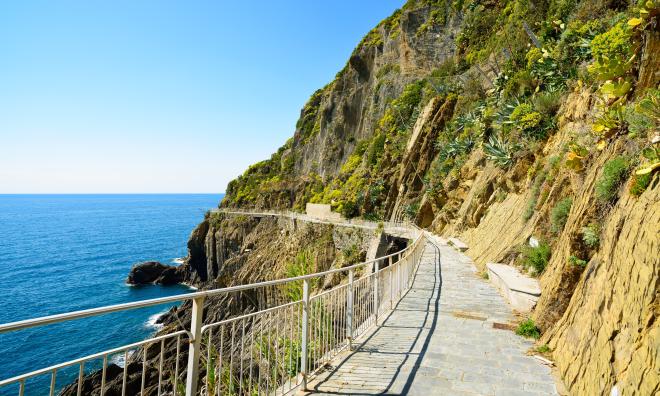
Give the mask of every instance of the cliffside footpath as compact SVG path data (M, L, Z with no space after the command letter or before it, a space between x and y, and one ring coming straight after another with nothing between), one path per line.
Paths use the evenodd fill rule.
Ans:
M660 208L658 174L660 147L659 37L657 0L635 3L611 1L439 1L410 1L366 35L333 81L313 94L302 111L294 136L269 159L256 164L229 184L222 207L303 209L307 202L327 203L344 216L391 220L407 218L441 235L461 237L470 247L466 252L482 267L487 261L512 264L541 279L542 295L530 318L542 335L538 345L554 359L571 394L608 394L614 387L622 394L653 394L660 391L660 327L658 323L660 268ZM530 247L530 237L540 242Z
M523 0L493 1L411 0L365 35L335 79L312 95L303 108L293 137L268 159L253 165L230 184L220 207L304 210L306 202L329 204L343 216L379 220L409 219L437 234L460 237L469 247L466 253L483 269L487 261L513 265L540 279L543 293L528 322L542 335L537 345L555 362L571 395L610 394L613 388L623 395L660 393L660 244L659 129L660 121L658 0L642 2L557 0L531 2ZM290 220L209 214L191 235L184 280L203 288L229 286L340 266L365 258L367 235L328 226L306 225ZM206 301L204 323L255 310L262 303L253 296L234 295ZM190 325L190 305L185 304L165 315L163 334ZM131 360L129 384L139 384L140 352ZM151 349L148 367L156 367L158 350ZM167 344L167 367L171 367L173 345ZM150 375L146 381L151 392L157 379ZM319 288L342 281L328 278ZM91 375L84 385L95 389Z

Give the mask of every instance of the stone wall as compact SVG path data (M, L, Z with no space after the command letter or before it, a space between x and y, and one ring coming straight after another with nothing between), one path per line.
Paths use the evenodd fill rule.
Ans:
M342 220L342 216L338 213L332 212L330 204L322 204L306 203L306 215L322 220L334 221L338 221Z

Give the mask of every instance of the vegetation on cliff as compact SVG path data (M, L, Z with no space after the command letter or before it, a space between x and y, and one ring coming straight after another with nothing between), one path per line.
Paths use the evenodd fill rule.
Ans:
M523 0L493 1L412 0L366 35L333 81L313 95L303 109L294 137L267 161L257 164L229 185L223 206L303 209L307 202L327 203L346 217L395 220L408 218L441 234L463 235L477 264L507 260L544 279L544 293L534 313L534 328L543 333L568 378L568 387L578 391L587 389L600 374L610 386L617 381L636 381L626 367L571 372L561 357L570 355L563 331L579 309L582 315L599 315L591 296L575 296L575 289L588 288L594 273L606 270L613 277L617 264L605 250L635 244L635 263L656 278L640 280L639 294L657 279L658 265L649 246L657 246L657 233L620 235L625 208L641 211L640 219L653 219L657 210L658 170L660 166L660 92L658 85L660 38L657 22L660 4L657 0L635 2L550 0L537 2ZM640 334L651 334L658 327L639 316L628 319L627 325L640 327ZM602 359L631 359L627 352L619 350ZM654 338L643 336L636 341L641 349ZM644 313L657 303L657 296L643 304ZM618 322L611 322L607 331L621 332ZM531 235L541 242L536 246L528 246ZM643 386L660 386L647 379Z

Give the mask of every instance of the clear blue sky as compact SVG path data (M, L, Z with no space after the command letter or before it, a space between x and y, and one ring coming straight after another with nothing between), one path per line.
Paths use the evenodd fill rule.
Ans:
M224 192L227 182L241 173L249 164L266 158L292 135L301 107L312 92L333 79L363 35L402 4L404 0L188 1L115 0L111 1L22 1L0 2L0 193L37 193Z

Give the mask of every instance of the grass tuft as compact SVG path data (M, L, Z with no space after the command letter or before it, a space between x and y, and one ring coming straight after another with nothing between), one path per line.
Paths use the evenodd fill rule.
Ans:
M560 233L563 229L567 221L570 210L572 206L572 197L568 197L563 199L556 203L551 212L551 217L552 231L556 233Z
M543 272L547 265L551 256L551 250L549 245L545 242L541 242L538 247L524 246L521 251L522 255L522 263L523 267L530 269L536 274L539 274Z
M531 338L536 339L540 338L541 333L539 328L535 325L532 319L526 319L525 321L521 322L516 330L516 334L527 338Z
M596 184L595 189L596 197L600 202L605 203L610 202L616 198L618 194L618 189L628 175L630 164L627 158L623 156L619 156L605 163L602 174Z

